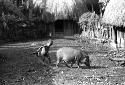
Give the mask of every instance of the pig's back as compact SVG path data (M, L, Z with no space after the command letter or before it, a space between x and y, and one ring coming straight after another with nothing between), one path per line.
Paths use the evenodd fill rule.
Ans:
M78 54L79 50L69 47L62 47L64 48L60 48L60 52L61 52L63 56L72 57L73 57Z

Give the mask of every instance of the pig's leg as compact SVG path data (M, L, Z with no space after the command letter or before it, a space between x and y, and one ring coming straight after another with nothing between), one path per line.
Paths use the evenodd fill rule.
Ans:
M56 66L57 68L61 60L61 58L57 58Z
M88 56L87 56L85 61L84 64L89 67L90 67L90 61Z
M70 67L72 68L74 63L72 62L71 61L71 66Z
M77 63L79 69L80 67L80 60L81 59L77 60Z
M71 68L67 63L67 61L63 60L66 66L70 68Z
M72 69L74 62L75 64L75 61L74 59L71 63L71 67Z

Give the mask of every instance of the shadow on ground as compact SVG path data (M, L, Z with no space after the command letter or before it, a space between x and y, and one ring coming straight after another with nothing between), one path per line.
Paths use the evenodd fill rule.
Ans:
M71 36L65 36L59 37L55 36L53 37L45 36L47 37L44 37L40 39L41 38L35 39L19 39L15 40L9 39L0 39L0 46L8 44L22 43L25 42L23 43L28 42L35 41L33 42L38 41L45 41L50 39L54 40L58 39L62 39L71 40L75 40L75 38Z
M49 65L45 65L42 63L41 62L35 55L30 56L28 53L29 53L33 50L19 49L9 48L11 49L8 49L0 51L1 54L6 54L5 57L7 58L6 62L2 62L0 65L0 85L53 85L53 76L54 76L53 72L54 72L53 68Z

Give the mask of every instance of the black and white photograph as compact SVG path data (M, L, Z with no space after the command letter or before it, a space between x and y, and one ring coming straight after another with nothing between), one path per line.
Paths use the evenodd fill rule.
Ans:
M0 0L0 85L125 85L125 0Z

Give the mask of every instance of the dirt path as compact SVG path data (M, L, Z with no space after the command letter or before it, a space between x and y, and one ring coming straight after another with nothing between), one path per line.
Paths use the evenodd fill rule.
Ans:
M34 56L29 54L35 51L39 46L44 44L48 41L38 41L22 43L9 44L3 45L5 46L0 46L0 57L3 56L7 57L5 58L6 62L1 63L0 66L0 85L46 85L124 85L125 83L125 68L116 66L116 63L111 62L106 56L110 49L108 46L99 44L98 46L93 43L87 43L83 41L84 42L80 43L77 42L73 39L54 39L54 43L50 50L50 52L52 63L50 67L50 65L44 66L39 59ZM64 64L60 64L59 68L56 68L55 66L56 58L55 53L57 49L64 46L68 46L76 48L80 48L81 46L85 47L83 49L89 52L90 58L92 62L91 64L91 68L89 69L85 66L84 65L83 68L78 69L74 64L74 68L71 69L66 67Z

